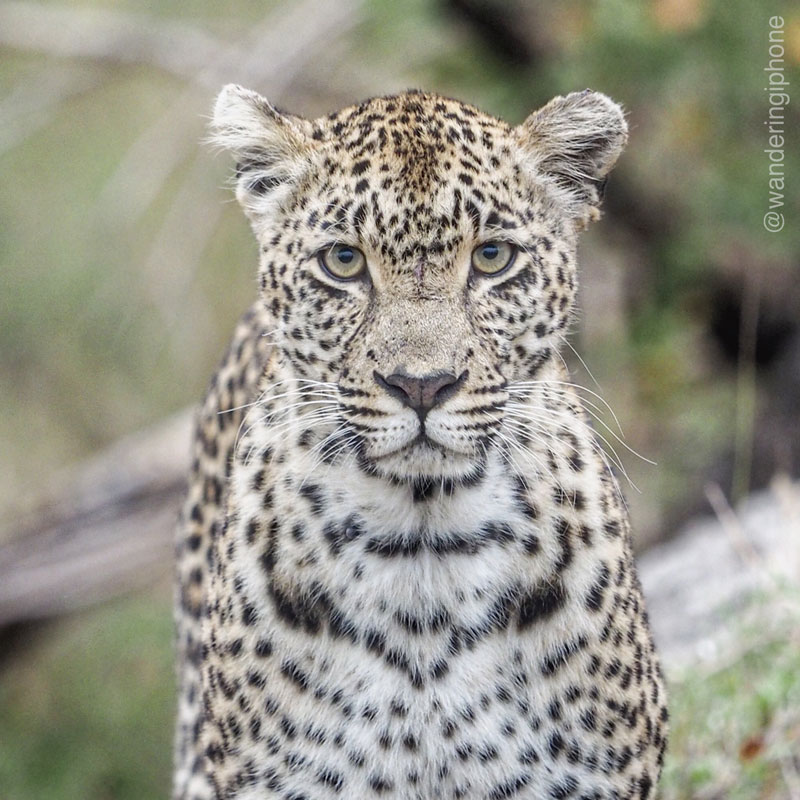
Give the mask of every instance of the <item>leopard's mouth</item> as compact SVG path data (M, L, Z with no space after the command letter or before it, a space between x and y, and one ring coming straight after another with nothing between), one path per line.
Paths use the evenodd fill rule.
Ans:
M454 455L463 455L463 454L434 439L428 434L423 425L417 435L413 440L399 448L394 452L411 451L417 448L425 452L429 450L438 451L445 455L449 452Z
M443 442L430 434L423 422L414 436L410 436L407 440L384 451L370 454L372 459L377 462L389 458L404 455L411 460L415 455L424 460L433 455L438 455L444 458L453 457L469 457L474 455L474 450L470 448L463 448L453 447L451 443Z
M491 449L491 426L486 424L476 425L473 418L465 419L463 413L436 408L422 418L409 412L385 415L379 420L356 418L352 427L358 441L355 450L358 464L366 473L394 480L439 479L460 481L473 474L485 463L487 449Z

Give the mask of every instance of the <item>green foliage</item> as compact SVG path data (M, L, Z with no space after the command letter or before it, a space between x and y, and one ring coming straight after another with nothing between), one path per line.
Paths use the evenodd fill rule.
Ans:
M800 751L796 748L800 737L800 615L797 591L786 590L784 601L793 603L788 612L775 597L756 615L757 622L741 630L741 653L724 666L711 671L696 667L688 670L684 676L671 682L671 738L662 787L661 800L697 800L723 797L727 800L783 800L792 797L791 788L800 778Z
M175 705L171 639L172 631L168 595L124 600L59 625L4 672L0 693L0 793L4 800L28 800L52 798L63 800L160 800L166 796L171 766L171 728Z

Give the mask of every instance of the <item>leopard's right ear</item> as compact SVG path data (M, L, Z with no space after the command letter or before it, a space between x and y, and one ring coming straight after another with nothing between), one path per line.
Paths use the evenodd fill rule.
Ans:
M304 119L279 112L263 97L255 92L230 83L222 89L216 101L212 117L210 142L222 148L232 151L237 160L236 173L236 196L251 221L255 222L281 203L293 185L297 183L309 165L308 155L311 147L311 124Z

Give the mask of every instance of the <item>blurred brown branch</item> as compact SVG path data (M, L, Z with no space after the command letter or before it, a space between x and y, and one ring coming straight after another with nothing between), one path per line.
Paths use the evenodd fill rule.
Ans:
M243 54L200 29L186 23L117 11L47 5L29 2L5 2L0 5L0 45L31 52L39 52L49 56L103 60L119 63L155 66L184 79L200 82L208 79L206 68L209 63L220 64L227 62L231 68L243 60Z
M278 102L291 82L313 58L321 41L331 41L356 25L358 4L353 0L324 5L318 0L304 0L290 7L280 6L251 30L246 41L225 51L220 50L214 58L204 61L200 74L192 76L193 82L202 86L202 91L191 85L170 104L170 108L137 138L123 157L100 195L97 206L104 222L115 219L124 219L128 225L133 224L150 205L174 170L197 146L198 124L210 110L210 97L205 87L218 91L224 83L237 82L260 91ZM123 198L125 203L124 214L119 206Z
M0 628L16 623L53 617L80 608L169 574L172 560L171 537L188 469L190 412L184 412L144 432L121 440L102 454L65 475L60 483L32 502L28 511L6 521L0 534Z
M277 7L256 30L250 41L235 45L217 39L201 29L185 22L111 10L46 5L12 0L0 5L0 45L29 52L37 52L53 57L102 60L123 64L140 64L156 67L193 83L216 90L223 75L229 80L251 80L261 74L272 74L273 80L285 80L284 69L292 70L298 59L306 60L313 45L323 36L334 39L353 26L358 18L359 0L339 0L335 3L312 0ZM268 42L259 41L266 36Z

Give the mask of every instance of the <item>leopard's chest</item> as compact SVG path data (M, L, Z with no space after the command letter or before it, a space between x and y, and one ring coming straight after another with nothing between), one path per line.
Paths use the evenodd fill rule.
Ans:
M521 631L516 622L454 646L451 628L411 634L389 646L378 638L358 642L325 628L315 632L288 630L270 622L258 627L258 640L270 640L269 656L254 655L239 662L245 669L229 682L251 685L246 705L251 718L250 729L240 730L232 764L239 771L258 764L252 786L235 798L304 797L325 800L345 796L431 800L437 798L567 797L569 788L599 791L621 785L621 775L611 774L617 752L603 739L601 718L592 723L598 730L587 730L595 704L585 678L592 649L571 653L571 663L550 637ZM565 663L553 668L553 653L562 653ZM561 644L568 647L570 639L561 628Z
M433 798L567 797L591 789L599 799L647 777L657 754L660 697L638 593L618 529L590 516L602 505L587 488L579 508L556 504L548 482L520 484L499 460L487 462L482 479L469 486L408 487L354 477L347 464L303 472L286 457L281 474L264 483L249 462L240 463L233 473L227 525L219 537L205 633L211 652L203 671L208 715L205 734L222 798L302 797L325 800L347 794L429 800Z
M305 645L283 641L276 651L279 665L267 680L263 702L268 712L257 741L248 741L241 747L242 760L258 763L261 775L258 786L318 799L351 794L358 797L381 796L404 798L462 797L488 797L512 775L527 774L527 781L546 748L547 722L537 714L541 703L535 685L526 685L523 665L514 665L514 648L503 636L475 647L469 660L459 660L445 673L415 686L379 657L370 657L326 636L316 641L312 663Z

